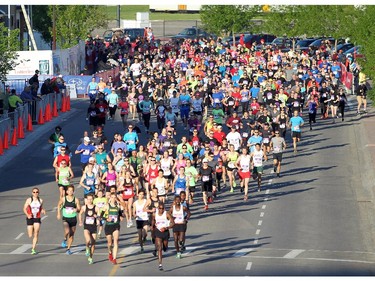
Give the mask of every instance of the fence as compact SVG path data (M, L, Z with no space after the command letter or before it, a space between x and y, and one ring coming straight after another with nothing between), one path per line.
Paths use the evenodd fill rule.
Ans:
M12 112L5 112L0 118L0 155L2 155L4 150L9 148L9 144L13 146L17 145L19 139L25 138L25 131L33 131L32 125L35 124L42 125L52 120L53 118L58 116L58 112L63 112L70 111L70 97L69 92L64 92L62 93L53 93L43 96L38 100L26 103L18 107Z

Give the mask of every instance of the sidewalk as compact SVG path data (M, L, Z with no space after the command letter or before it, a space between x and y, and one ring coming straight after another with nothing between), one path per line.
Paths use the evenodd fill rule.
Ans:
M33 131L29 132L25 132L25 139L18 139L18 146L13 146L9 144L9 149L4 149L4 154L0 156L0 168L1 168L14 158L21 154L23 152L30 146L35 142L35 139L39 138L43 135L49 132L53 132L55 127L59 125L78 112L78 109L73 107L73 105L77 103L77 101L72 101L72 105L71 110L65 113L60 112L58 117L54 118L50 121L45 123L42 125L33 125Z

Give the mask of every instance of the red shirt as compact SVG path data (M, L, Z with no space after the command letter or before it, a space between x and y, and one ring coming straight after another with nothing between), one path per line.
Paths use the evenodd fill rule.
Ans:
M237 126L237 128L239 128L241 121L242 120L238 117L229 117L227 122L226 124L232 127L233 126Z
M65 155L59 154L57 157L57 163L56 163L59 168L60 166L60 162L61 164L62 160L65 160L67 164L68 167L70 162L70 157L69 155Z
M221 131L217 131L215 132L214 132L213 136L220 144L221 146L222 144L223 139L227 136L226 135L223 131L219 132Z

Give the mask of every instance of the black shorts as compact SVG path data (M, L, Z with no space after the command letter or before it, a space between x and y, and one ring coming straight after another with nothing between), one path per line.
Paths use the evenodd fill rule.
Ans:
M209 182L202 182L202 192L212 192L212 181L207 181Z
M26 218L27 225L29 226L30 225L34 225L32 224L37 223L41 224L41 218L32 218L30 219Z
M106 224L105 227L105 234L106 236L114 234L112 233L117 230L120 231L120 224L118 223L114 224Z
M173 178L174 178L172 174L171 174L167 176L165 175L163 175L164 178L168 180L173 180Z
M189 192L195 192L196 191L196 187L194 186L189 186Z
M273 155L273 159L275 159L280 162L282 161L282 153L274 153Z
M162 232L158 229L156 228L154 232L155 238L158 238L164 240L168 240L170 236L169 230Z
M202 111L193 111L193 114L198 115L202 115Z
M75 227L77 224L77 219L76 217L72 218L67 218L63 217L62 219L64 223L65 222L68 223L69 227Z
M292 134L292 138L296 138L300 139L301 137L301 132L299 132L293 131Z
M90 234L94 234L97 233L97 226L96 224L92 225L85 225L84 223L84 230L88 230Z
M146 221L136 220L136 223L137 229L141 229L145 226L148 226L149 225L149 221L148 220Z
M186 232L187 226L186 224L175 224L173 227L173 232Z

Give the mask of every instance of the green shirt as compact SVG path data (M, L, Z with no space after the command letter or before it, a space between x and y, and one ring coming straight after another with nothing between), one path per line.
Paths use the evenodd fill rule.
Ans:
M222 118L225 116L223 110L221 109L214 109L212 110L212 114L214 117L214 122L216 122L218 124L222 124L223 122Z
M193 166L189 166L191 167L185 167L185 174L188 176L189 180L189 186L194 186L196 185L195 178L198 174L198 173L195 167Z
M9 95L8 103L9 101L9 106L14 108L18 107L16 106L17 102L18 102L22 104L23 104L23 102L21 98L19 96L15 95L11 95L10 97Z

